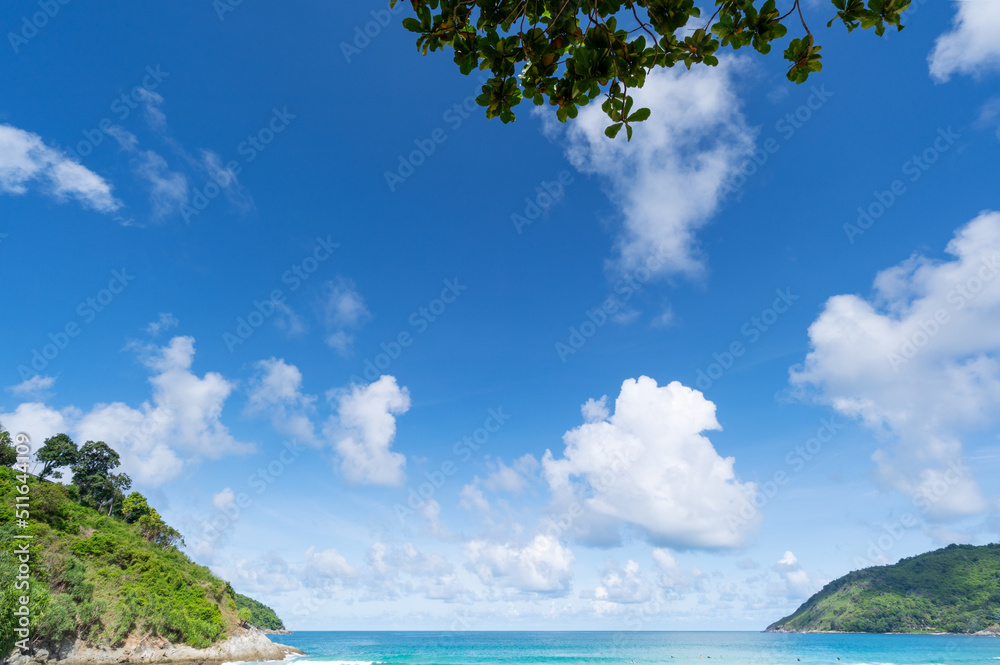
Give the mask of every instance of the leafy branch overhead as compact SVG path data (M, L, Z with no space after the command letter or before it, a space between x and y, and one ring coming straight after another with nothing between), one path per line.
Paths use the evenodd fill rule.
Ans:
M788 80L800 83L822 68L820 49L805 21L798 0L783 14L773 0L716 0L716 13L700 25L700 11L691 0L409 0L416 15L403 20L403 27L418 34L417 47L424 54L450 48L463 75L478 69L492 72L477 100L489 118L499 117L504 124L515 119L514 107L527 97L539 106L546 101L557 108L557 118L563 122L578 115L578 109L602 94L606 97L602 107L612 122L605 133L613 138L624 128L631 139L632 124L649 118L649 109L634 109L630 89L643 87L646 76L657 67L672 67L681 62L688 68L695 64L717 65L719 47L741 48L749 45L762 54L770 53L773 41L784 38L791 28L802 33L789 41L783 55L789 61ZM850 31L859 26L883 35L886 24L902 29L901 17L911 0L831 0L837 11L829 26L839 19ZM391 0L391 7L402 0Z

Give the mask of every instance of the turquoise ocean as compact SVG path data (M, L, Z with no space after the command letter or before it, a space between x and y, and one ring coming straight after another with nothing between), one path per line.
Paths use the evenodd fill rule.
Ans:
M302 665L695 665L944 665L974 663L1000 665L1000 638L963 636L909 635L783 634L745 632L304 632L273 636L274 641L300 648L308 655L295 660Z

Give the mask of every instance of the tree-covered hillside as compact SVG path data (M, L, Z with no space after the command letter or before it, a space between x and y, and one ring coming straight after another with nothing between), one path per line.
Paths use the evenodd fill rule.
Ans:
M128 486L127 476L109 473L117 464L117 455L102 443L89 443L80 450L60 439L51 450L63 456L39 475L57 476L53 471L72 458L73 486L41 480L20 470L0 466L0 607L17 608L21 597L30 597L31 646L50 645L74 636L99 645L116 645L132 634L155 635L176 643L203 648L228 636L243 622L255 623L248 613L240 614L236 594L229 584L195 563L176 547L183 542L179 533L167 525L139 492L123 495ZM12 610L0 614L0 655L8 655L19 638ZM19 580L19 568L27 560L29 579ZM282 623L269 611L265 624Z
M249 597L239 594L235 594L236 606L241 613L241 616L247 616L241 611L246 610L249 612L247 622L259 628L269 630L284 630L285 627L282 621L271 608Z
M868 568L852 572L830 583L804 603L795 613L769 626L767 631L792 631L796 632L833 631L875 633L900 632L927 632L972 633L997 627L1000 622L1000 543L983 546L956 545L902 560L893 565Z

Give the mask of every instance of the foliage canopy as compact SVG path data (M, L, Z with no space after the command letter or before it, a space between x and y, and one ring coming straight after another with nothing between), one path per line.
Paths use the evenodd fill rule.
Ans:
M50 475L54 478L58 479L62 478L62 473L58 469L71 466L76 463L79 453L77 446L68 435L62 433L46 439L43 446L37 451L36 456L38 460L44 463L41 472L37 475L40 480Z
M603 109L612 121L605 134L613 138L624 126L630 139L633 123L649 118L649 109L634 109L630 89L642 87L648 74L658 67L717 65L720 46L738 49L748 46L765 55L792 27L799 35L789 40L783 54L790 63L787 78L799 84L822 68L820 49L807 25L798 0L782 13L774 0L715 0L716 12L703 24L694 0L409 0L416 16L403 19L403 26L418 35L416 44L421 53L450 49L463 75L478 69L492 72L477 100L489 118L499 117L504 124L515 119L514 107L527 97L537 105L547 102L556 107L559 121L577 117L578 109L604 93ZM840 20L850 32L859 26L883 34L888 24L902 30L901 14L911 3L906 0L831 0L836 12L827 27Z

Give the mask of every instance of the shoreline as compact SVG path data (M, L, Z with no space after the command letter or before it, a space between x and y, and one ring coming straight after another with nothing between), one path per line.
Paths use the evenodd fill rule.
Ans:
M130 664L157 665L161 663L204 663L213 665L239 661L283 661L306 653L296 648L271 641L263 631L255 627L241 628L225 639L210 646L201 649L182 644L176 646L162 637L130 635L120 647L99 646L88 643L78 638L71 638L45 648L35 648L31 654L20 654L16 650L3 661L6 665L115 665Z
M969 633L939 632L863 632L828 630L811 630L771 629L770 627L759 632L762 633L803 634L832 634L855 635L913 635L936 636L957 636L980 637L1000 637L1000 628L991 628Z

